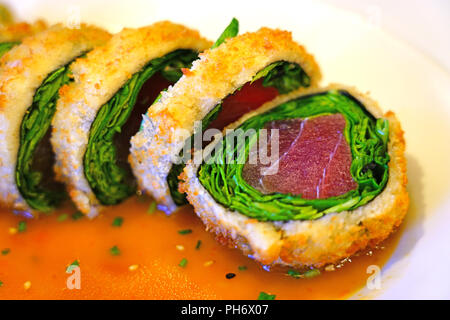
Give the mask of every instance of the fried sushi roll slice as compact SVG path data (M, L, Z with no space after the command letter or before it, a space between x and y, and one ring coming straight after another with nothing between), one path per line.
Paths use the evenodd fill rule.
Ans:
M405 144L400 124L392 112L382 113L376 102L353 88L340 85L333 85L322 89L314 89L281 97L246 115L226 129L222 140L220 136L204 150L203 161L188 163L182 175L181 191L187 193L187 198L209 230L215 233L221 242L237 248L264 264L292 266L301 268L322 266L335 263L383 240L400 224L408 209L409 199L406 189L406 163L404 155ZM263 155L277 153L269 162Z
M52 168L53 156L49 142L50 126L59 95L58 91L63 85L71 82L71 66L73 61L97 45L102 44L110 37L109 33L95 27L82 25L79 29L69 29L60 25L56 25L33 36L24 38L22 42L4 54L0 61L0 201L2 205L10 208L32 212L36 211L49 212L64 196L63 188L54 181Z
M30 36L40 32L47 28L46 22L39 20L32 24L29 24L24 22L20 23L4 25L4 26L0 28L0 58L8 51L13 47L19 44L24 37Z
M179 175L183 169L185 161L192 153L188 146L193 144L194 131L201 135L203 131L215 129L218 133L228 124L236 120L242 115L259 107L264 103L279 95L317 85L321 77L320 69L313 57L301 46L293 41L289 32L263 28L256 32L248 33L229 39L215 48L206 51L173 87L163 93L161 99L148 110L141 129L132 139L131 162L134 173L138 178L140 188L154 197L159 203L159 208L171 214L177 207L187 203L186 196L178 191ZM201 122L195 130L195 124Z
M95 216L104 206L116 204L136 193L136 184L127 160L129 149L129 140L138 130L145 112L162 90L176 82L182 75L181 69L190 67L193 60L197 59L199 52L211 46L211 42L201 37L197 31L169 22L161 22L137 29L126 29L115 35L107 44L92 51L73 65L74 82L65 87L58 102L57 109L53 124L54 129L51 140L57 159L55 167L58 179L66 184L72 199L80 211L91 217Z

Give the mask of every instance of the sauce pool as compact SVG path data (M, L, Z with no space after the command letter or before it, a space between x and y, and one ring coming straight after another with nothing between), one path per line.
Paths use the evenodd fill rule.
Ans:
M397 232L382 244L386 248L374 250L372 255L364 254L352 258L350 262L332 272L323 271L320 276L309 279L295 279L278 270L266 271L257 263L234 249L227 248L214 241L214 235L208 233L191 208L187 206L169 216L159 211L148 210L153 202L143 197L133 197L122 204L112 207L93 220L84 217L76 219L72 216L76 211L70 204L48 216L44 215L34 220L25 219L6 210L0 210L0 299L257 299L261 291L276 295L276 299L346 299L364 286L369 275L366 271L368 266L377 265L381 267L389 258L399 237ZM68 289L66 280L72 275L65 270L75 260L79 261L81 289ZM26 231L17 231L20 221L26 221ZM121 226L112 226L116 217L124 218ZM233 272L235 277L226 276ZM115 245L118 250L111 250Z

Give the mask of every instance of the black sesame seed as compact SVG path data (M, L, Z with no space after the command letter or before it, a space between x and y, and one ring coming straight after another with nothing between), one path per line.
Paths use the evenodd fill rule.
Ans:
M235 277L237 275L233 273L227 273L226 276L227 279L231 279Z

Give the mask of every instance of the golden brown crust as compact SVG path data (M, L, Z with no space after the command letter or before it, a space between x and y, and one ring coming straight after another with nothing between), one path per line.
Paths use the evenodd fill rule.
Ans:
M306 51L304 47L293 41L290 32L263 28L256 32L248 33L229 39L218 47L214 49L206 50L201 56L176 84L166 92L162 94L162 99L148 110L148 117L152 121L145 121L142 130L131 139L132 143L130 160L135 174L138 178L140 188L154 197L168 213L175 210L176 206L170 195L169 189L166 179L171 168L174 157L178 155L184 144L185 139L193 133L195 121L201 120L218 104L227 96L251 80L262 69L274 62L281 61L286 61L299 64L311 79L311 87L316 87L321 78L321 72L313 56Z
M115 35L105 46L99 47L87 54L86 58L79 59L72 67L74 82L61 90L56 112L53 123L53 131L51 141L57 157L55 168L58 179L66 183L70 196L81 212L93 217L103 208L96 197L84 175L83 164L83 159L88 141L90 127L102 105L109 101L131 76L142 69L149 61L163 56L178 49L189 49L200 52L213 44L200 36L199 32L167 21L162 21L149 26L136 29L126 29Z
M189 202L194 206L196 212L210 230L216 234L222 243L241 249L246 255L250 254L263 264L276 264L300 267L309 266L320 267L330 263L335 263L368 247L374 246L389 236L389 234L399 226L408 210L409 198L406 188L407 181L406 168L406 161L404 156L405 144L401 127L393 112L382 114L376 102L350 86L332 85L326 88L309 90L303 94L307 94L334 89L345 89L366 106L369 111L389 120L390 128L389 154L391 158L389 165L389 178L386 188L371 202L355 210L328 214L319 219L310 221L268 222L258 222L239 213L230 211L216 203L199 182L196 176L198 166L188 163L180 179L186 181L180 185L180 191L187 193ZM251 114L247 115L228 127L228 129L235 127L250 117L265 111L300 95L292 94L269 103Z
M6 206L22 210L30 210L17 189L14 176L17 153L19 145L20 126L25 113L32 103L35 92L45 78L52 72L72 61L78 56L109 39L110 35L104 30L91 26L81 25L79 29L72 29L66 28L61 25L55 25L43 31L23 39L21 44L14 47L2 56L0 60L0 184L0 201Z
M216 104L205 108L202 100L209 99L220 101L240 87L251 80L257 72L274 62L283 60L299 64L311 79L311 87L316 87L321 79L321 72L317 63L312 55L308 53L304 47L293 41L291 33L286 31L262 28L256 32L248 33L230 39L215 49L206 50L190 70L185 72L185 77L173 90L181 93L167 99L163 98L160 103L149 109L148 114L150 118L154 116L165 117L176 125L188 129L193 127L194 121L202 119Z
M31 24L24 22L4 26L0 28L0 42L12 42L19 41L28 36L33 35L46 29L48 25L42 20L38 20Z

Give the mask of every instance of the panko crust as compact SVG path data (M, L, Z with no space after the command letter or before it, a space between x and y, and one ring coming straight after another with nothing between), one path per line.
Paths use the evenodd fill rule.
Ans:
M149 26L136 29L125 29L112 37L108 43L88 53L86 57L76 61L72 67L74 82L62 88L60 92L61 97L58 102L57 109L53 122L53 130L51 140L56 156L55 171L58 179L66 184L72 199L80 211L86 214L90 217L94 217L103 207L97 199L84 175L83 160L89 137L90 127L102 105L109 101L131 76L142 69L151 60L163 56L178 49L190 49L200 52L209 47L213 43L201 37L197 31L166 21L162 21Z
M235 128L249 118L302 95L337 89L346 90L357 99L376 117L383 117L389 121L390 129L388 151L391 158L389 164L389 180L384 190L371 202L354 210L328 214L318 219L310 221L260 222L235 211L231 211L217 203L200 182L197 176L199 166L189 162L180 178L185 181L180 185L180 192L186 192L188 200L194 207L197 214L205 224L207 229L215 233L221 242L230 246L239 248L245 255L251 255L263 264L292 266L301 268L308 266L321 267L328 264L335 263L366 248L374 246L388 237L401 223L409 208L409 198L407 190L406 160L404 156L405 144L402 127L392 111L383 114L375 101L351 87L340 85L331 85L325 88L313 89L300 94L296 93L284 96L266 104L256 111L246 115L226 129ZM216 143L212 142L207 148L213 148Z
M142 129L131 139L131 148L130 161L135 175L138 179L140 189L151 195L160 203L159 207L169 213L178 208L171 197L167 181L167 176L177 156L184 145L184 140L193 134L195 121L201 120L224 98L251 80L257 72L274 62L282 60L299 64L310 77L311 81L311 87L316 87L321 79L321 72L313 56L306 51L304 47L293 41L290 32L266 28L262 28L256 32L248 33L229 39L215 49L206 50L194 64L190 70L185 70L183 77L171 88L163 94L161 100L149 109Z
M32 211L20 194L16 185L14 175L20 135L20 126L24 115L31 105L35 92L47 75L70 62L85 52L100 44L104 43L110 36L105 30L81 24L80 29L70 29L58 24L33 36L24 38L21 44L14 47L2 56L0 60L0 203L9 208Z
M4 26L0 28L0 43L7 42L12 42L19 41L28 36L31 36L40 32L46 29L47 25L45 21L41 20L37 20L36 22L30 23L22 22Z

